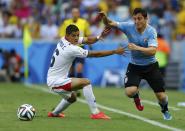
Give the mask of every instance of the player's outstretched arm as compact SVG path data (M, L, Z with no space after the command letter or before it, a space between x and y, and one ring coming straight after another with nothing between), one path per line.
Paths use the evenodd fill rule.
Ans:
M89 57L102 57L111 55L116 54L122 55L124 53L124 49L120 47L115 50L103 51L89 51L88 56Z
M100 35L96 37L84 37L83 41L81 42L84 44L93 44L99 40L102 40L104 38L110 33L111 29L110 27L105 27L101 34L102 35Z
M103 19L103 23L107 26L113 27L117 27L117 23L111 20L106 16L105 12L99 12L97 17L99 17L99 19Z

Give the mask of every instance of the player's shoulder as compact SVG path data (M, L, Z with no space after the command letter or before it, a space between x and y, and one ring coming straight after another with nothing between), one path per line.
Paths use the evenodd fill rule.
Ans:
M121 22L117 22L118 26L123 27L121 26L129 28L130 30L130 28L135 26L135 24L131 21L125 21Z
M68 24L72 23L72 19L71 18L69 19L64 20L64 22L62 23Z
M87 23L89 22L85 19L81 18L77 19L79 20L79 22L83 23Z
M149 25L147 25L148 32L155 33L157 32L155 28L153 26Z

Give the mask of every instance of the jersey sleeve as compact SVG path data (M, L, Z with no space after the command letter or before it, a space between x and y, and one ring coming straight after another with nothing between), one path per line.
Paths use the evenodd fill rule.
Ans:
M84 58L88 56L88 50L86 50L78 46L74 46L72 49L71 54L72 56L77 57Z
M129 22L116 22L117 24L118 29L119 29L124 32L128 31L127 30L128 27L129 29Z
M148 41L148 46L152 46L157 47L158 46L157 39L157 33L155 29L153 29L150 31L150 35Z

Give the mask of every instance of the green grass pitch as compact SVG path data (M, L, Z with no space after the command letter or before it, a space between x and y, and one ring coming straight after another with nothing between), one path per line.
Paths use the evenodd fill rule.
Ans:
M62 119L60 118L47 118L47 112L57 105L61 98L60 96L46 92L42 91L47 89L46 85L38 86L34 85L31 87L27 87L21 84L0 83L0 131L128 131L156 131L177 129L181 130L185 130L185 107L178 107L176 103L185 101L185 93L176 91L167 91L169 98L169 105L172 107L178 108L179 110L170 109L171 114L173 115L173 119L170 121L164 121L160 112L159 106L153 105L147 103L143 103L145 107L144 111L140 112L136 110L133 101L125 96L123 88L93 88L94 92L98 104L105 106L112 109L118 110L136 115L150 121L159 122L156 126L138 119L115 112L110 111L105 109L100 109L112 118L111 120L92 120L89 118L90 112L88 107L85 103L77 102L69 107L65 112L66 117ZM21 121L17 119L16 113L19 106L26 103L33 105L36 110L36 117L31 121ZM143 100L147 100L151 101L156 102L156 100L152 90L148 89L141 89L140 94ZM164 128L157 126L161 124L171 128ZM83 96L79 99L84 99Z

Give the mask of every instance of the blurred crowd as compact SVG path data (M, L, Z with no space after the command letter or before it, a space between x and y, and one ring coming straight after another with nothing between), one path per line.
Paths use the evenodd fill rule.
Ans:
M0 74L0 81L15 82L20 82L23 77L23 73L22 69L23 65L23 61L19 54L13 49L9 50L6 50L0 49L0 58L2 59L3 63L1 67Z
M148 11L150 19L149 23L156 28L159 33L169 42L173 40L181 40L185 39L185 0L0 0L0 38L22 38L23 34L23 26L28 25L30 31L33 39L55 39L61 37L59 33L64 20L72 17L71 12L72 8L78 8L80 11L80 17L86 19L90 25L89 28L91 35L98 35L102 31L103 27L102 21L97 21L96 16L99 11L103 11L107 13L108 17L116 21L128 21L134 8L139 7L145 8ZM120 32L115 30L113 33L113 38L119 38Z

